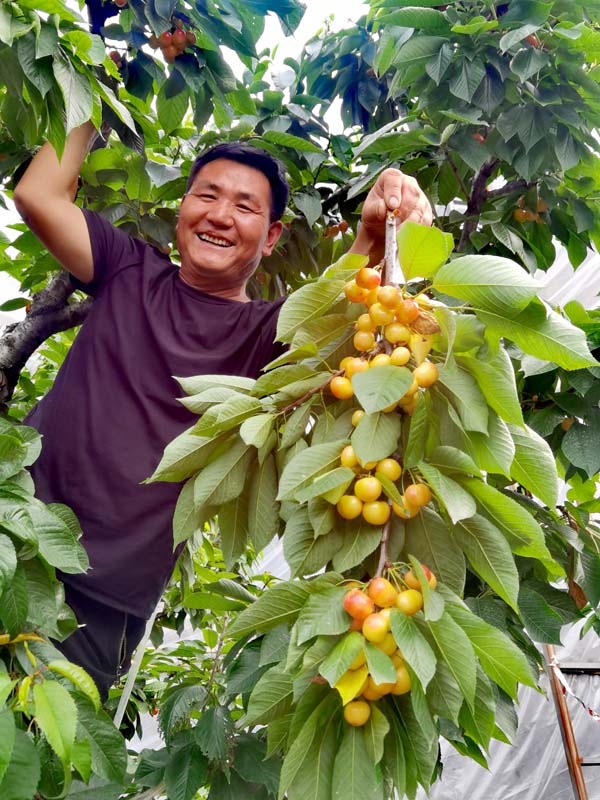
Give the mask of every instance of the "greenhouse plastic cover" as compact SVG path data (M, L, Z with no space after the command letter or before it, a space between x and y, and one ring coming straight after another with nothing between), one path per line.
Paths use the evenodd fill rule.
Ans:
M572 800L577 797L570 778L558 719L548 677L544 674L540 682L546 693L541 694L522 686L519 693L518 731L512 747L500 742L492 741L488 760L489 770L460 755L445 741L441 740L443 771L442 777L429 792L429 800L536 800ZM576 699L567 695L567 702L580 757L585 760L600 761L600 720L594 719ZM558 662L600 663L600 645L597 634L592 631L579 640L581 625L563 627L561 640L564 646L555 648ZM566 680L572 691L590 708L600 714L600 675L565 675ZM600 800L600 767L582 767L589 800ZM426 800L426 793L421 790L417 796L418 800Z

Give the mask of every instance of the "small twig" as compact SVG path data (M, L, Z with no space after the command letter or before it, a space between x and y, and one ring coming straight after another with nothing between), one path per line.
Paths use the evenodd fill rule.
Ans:
M469 195L469 191L452 158L449 152L446 149L445 153L447 161L452 171L464 194L465 199L468 199Z
M293 410L304 403L308 399L314 395L323 391L330 383L333 377L344 375L344 370L338 370L333 372L330 378L322 384L308 391L301 397L279 411L280 414L285 414Z
M377 570L376 577L381 577L388 561L388 545L391 528L391 517L389 518L384 527L381 542L380 556Z
M133 795L133 800L154 800L159 795L164 793L165 787L165 783L166 782L162 781L155 786L151 788L146 790L140 794Z
M208 701L210 689L214 682L217 671L220 665L220 656L224 644L225 632L229 619L229 615L225 614L223 618L223 623L219 633L213 659L213 666L207 682L206 684L207 690L206 698L199 708L199 711L203 711Z

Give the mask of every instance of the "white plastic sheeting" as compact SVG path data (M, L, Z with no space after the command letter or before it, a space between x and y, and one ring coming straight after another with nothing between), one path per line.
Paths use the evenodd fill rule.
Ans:
M489 771L459 754L448 744L442 740L442 759L444 766L442 777L430 791L429 800L562 800L576 799L569 773L554 701L547 676L543 675L541 683L548 694L542 695L529 688L520 688L518 709L519 727L513 747L493 740L488 760ZM575 699L567 696L567 700L579 753L583 759L600 761L600 726ZM564 646L556 648L558 662L600 662L600 644L596 633L590 632L580 641L580 625L563 628L562 639ZM574 693L592 709L600 712L600 676L580 675L566 675L566 679ZM600 800L600 767L583 767L589 800ZM426 794L420 791L417 800L426 800Z

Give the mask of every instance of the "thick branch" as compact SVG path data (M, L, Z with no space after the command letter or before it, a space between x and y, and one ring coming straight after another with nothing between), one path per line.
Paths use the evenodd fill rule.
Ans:
M476 230L479 218L485 202L488 198L488 193L486 187L488 181L499 163L498 159L492 158L484 163L473 180L465 215L467 218L463 227L460 241L456 252L462 252L469 240L470 235Z
M47 286L33 296L30 309L24 320L7 326L0 338L0 410L5 411L8 402L12 396L20 373L29 358L42 343L55 333L69 329L82 323L88 314L92 302L91 298L75 304L69 304L68 300L74 290L67 273L62 271L51 279Z
M487 193L487 199L493 199L507 195L512 194L512 193L521 189L527 190L533 186L534 184L521 179L506 183L503 187L501 187L495 190L489 190Z

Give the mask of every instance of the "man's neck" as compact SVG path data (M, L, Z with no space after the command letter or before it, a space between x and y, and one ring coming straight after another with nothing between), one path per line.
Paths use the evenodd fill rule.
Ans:
M245 303L250 301L245 290L245 284L241 286L216 286L213 284L209 286L203 285L202 281L198 280L195 276L191 276L184 272L184 268L180 268L179 273L180 279L187 285L195 289L214 296Z

